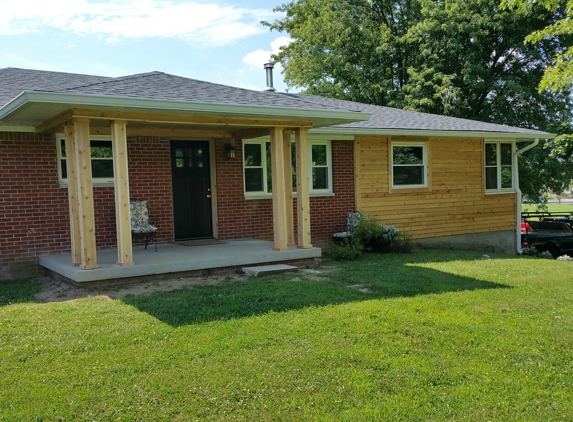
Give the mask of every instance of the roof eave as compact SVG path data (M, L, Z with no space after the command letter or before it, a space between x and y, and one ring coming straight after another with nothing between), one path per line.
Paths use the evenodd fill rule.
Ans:
M341 122L337 124L366 121L371 117L370 113L363 112L298 108L277 107L252 105L209 103L122 97L105 96L86 94L53 93L33 91L25 91L0 109L0 122L6 117L28 104L36 103L65 105L87 107L99 107L121 109L131 109L193 113L231 115L242 116L284 118L306 118L312 120L325 120Z
M386 136L416 136L439 137L458 137L515 139L520 140L549 139L554 139L557 135L543 132L536 133L516 132L472 131L440 130L406 129L379 129L349 128L324 127L310 130L313 135L330 135L353 136L371 135Z

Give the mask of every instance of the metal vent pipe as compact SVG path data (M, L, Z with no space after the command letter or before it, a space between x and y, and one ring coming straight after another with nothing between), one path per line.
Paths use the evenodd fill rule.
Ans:
M275 92L276 90L273 85L273 70L274 66L273 63L266 63L265 65L264 63L264 68L266 71L266 80L267 86L265 89L265 91Z

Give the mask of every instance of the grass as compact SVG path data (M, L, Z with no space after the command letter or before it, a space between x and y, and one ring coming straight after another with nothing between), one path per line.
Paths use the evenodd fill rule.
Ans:
M479 420L570 420L573 413L573 311L572 262L522 258L493 254L490 260L475 252L425 251L407 255L366 255L363 260L343 264L318 281L286 275L127 298L123 301L94 297L63 303L35 303L33 296L39 285L29 281L0 287L0 420L213 420L284 421Z
M548 210L550 212L561 212L559 213L568 212L573 212L573 204L547 204ZM537 210L537 204L522 204L522 211L525 212L536 212Z

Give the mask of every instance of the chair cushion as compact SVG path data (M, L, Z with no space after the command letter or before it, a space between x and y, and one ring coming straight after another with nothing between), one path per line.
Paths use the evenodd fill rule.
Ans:
M149 223L148 212L148 201L131 201L130 204L130 211L132 231L134 226L139 225L145 225Z
M347 232L351 233L357 230L360 220L362 217L362 213L360 212L349 212L347 216Z
M149 233L154 233L157 231L157 227L154 226L150 224L132 224L131 229L132 233L140 234Z

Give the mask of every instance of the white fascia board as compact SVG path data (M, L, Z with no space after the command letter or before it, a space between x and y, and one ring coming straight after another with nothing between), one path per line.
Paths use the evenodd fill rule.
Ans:
M197 112L203 114L209 113L267 117L282 117L316 119L328 119L354 121L368 121L372 114L364 112L277 107L228 104L219 104L181 101L148 99L104 96L89 94L50 93L31 91L25 91L0 110L0 120L27 103L39 103L93 107L106 107L138 109L165 111L176 111Z
M321 137L326 136L332 139L346 140L345 135L351 137L368 135L389 136L416 136L439 137L458 137L510 139L518 141L516 142L538 139L552 139L558 135L543 132L535 133L501 132L460 131L442 131L411 129L379 129L349 128L341 128L327 127L323 128L311 129L308 134Z

